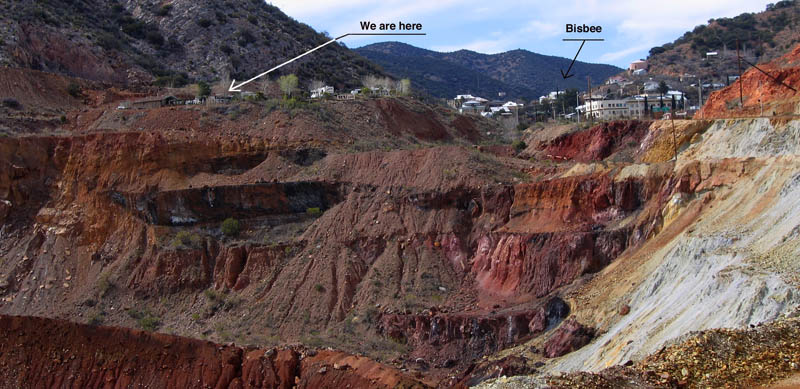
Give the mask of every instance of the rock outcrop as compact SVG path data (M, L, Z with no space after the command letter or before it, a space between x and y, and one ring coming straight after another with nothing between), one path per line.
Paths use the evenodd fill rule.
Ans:
M215 344L211 342L113 327L97 327L66 322L62 320L28 317L0 316L0 388L41 387L82 388L131 387L175 388L202 387L225 388L341 388L345 387L422 388L426 385L389 367L364 358L334 351L299 348L257 349Z

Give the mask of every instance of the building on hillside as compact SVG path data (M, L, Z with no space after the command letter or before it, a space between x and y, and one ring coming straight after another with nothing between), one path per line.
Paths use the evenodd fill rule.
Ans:
M592 117L597 120L610 120L622 118L631 117L626 100L592 100L583 105L578 107L578 111L583 113L588 118Z
M495 116L499 115L508 116L512 115L512 112L510 108L504 106L500 106L498 107L491 107L490 110L491 116Z
M616 84L619 85L623 85L629 82L628 79L620 75L616 75L609 78L605 83L607 85L612 85Z
M640 60L634 61L629 65L629 69L627 69L631 72L635 72L638 70L642 70L646 71L648 67L648 65L647 61L643 59L638 59Z
M461 106L458 111L463 114L478 114L484 111L486 107L483 103L477 100L470 100L461 104Z
M325 96L326 94L331 95L335 94L334 93L334 87L330 86L323 86L323 87L311 90L311 96L310 96L312 99L321 98Z
M567 92L562 90L558 91L551 91L548 95L542 96L539 99L539 103L542 104L546 101L551 100L555 100L557 99L559 94L563 94Z
M509 101L505 103L501 106L511 110L520 109L524 107L524 104L518 103L511 101Z
M169 96L152 97L139 100L133 102L132 105L133 108L143 109L148 108L155 108L167 106L172 105L176 105L178 99L174 96L169 95Z
M659 86L659 82L651 80L643 82L643 88L644 92L653 92L658 90Z
M633 75L642 76L640 75L645 75L647 74L647 70L645 69L637 69L632 72Z
M641 118L646 116L657 107L670 107L672 110L672 99L665 96L638 95L629 98L619 99L595 100L578 107L577 110L587 118L591 117L597 120L610 120L636 118Z
M216 95L211 97L208 101L209 101L213 104L227 104L233 101L233 96L229 95Z

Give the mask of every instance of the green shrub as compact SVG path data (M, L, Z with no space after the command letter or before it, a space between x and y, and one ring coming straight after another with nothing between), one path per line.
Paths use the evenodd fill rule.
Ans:
M306 209L306 213L311 216L319 216L321 213L321 211L319 207L310 207Z
M163 36L159 31L155 30L151 30L146 33L146 40L150 43L156 46L161 46L164 44L165 40Z
M2 100L2 105L8 108L15 109L20 109L21 105L16 99L12 98L6 98Z
M79 97L81 94L81 88L78 84L74 83L70 83L69 85L68 83L67 90L68 94L74 97Z
M133 319L137 320L137 323L140 329L147 331L152 332L156 330L160 327L161 323L160 319L148 310L140 311L132 308L132 309L127 310L128 315Z
M198 234L183 230L178 232L172 242L173 247L184 246L189 247L193 247L199 245L201 240L200 236Z
M207 28L211 26L214 23L210 20L206 19L199 19L197 22L198 25L203 28Z
M210 288L204 291L204 294L209 300L214 301L220 298L220 294L215 290Z
M161 7L156 11L156 15L162 17L169 15L170 12L173 6L170 4L168 4Z
M512 143L512 147L513 147L515 151L519 153L527 148L527 146L525 142L521 140L517 140Z
M320 284L315 284L314 286L314 290L317 292L322 293L326 291L325 287Z
M67 119L65 115L61 115L59 119L61 123L61 124L65 124L67 123Z
M199 81L197 85L198 92L198 96L205 97L210 95L211 91L209 84L203 81Z
M98 311L91 315L87 323L88 325L95 326L102 325L104 322L105 318L104 314L106 314L102 311Z
M109 279L110 276L108 272L103 272L100 276L97 283L98 287L99 297L102 298L114 287L114 283Z
M156 330L160 327L161 323L159 318L148 313L138 320L138 324L140 328L146 331L152 332Z

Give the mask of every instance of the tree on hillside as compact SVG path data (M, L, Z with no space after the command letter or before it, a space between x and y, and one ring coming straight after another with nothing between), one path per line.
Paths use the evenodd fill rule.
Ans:
M664 95L665 94L669 91L669 88L665 81L662 80L659 84L658 86L658 90L660 94Z
M397 82L396 87L397 93L401 95L406 95L410 93L411 89L411 83L410 79L406 78L403 79Z
M285 97L291 97L292 93L297 89L298 84L298 80L297 76L293 74L288 74L290 75L285 75L280 77L278 81L279 86L282 92L284 93Z
M309 85L310 90L315 90L321 88L325 86L325 84L323 81L317 80L312 80L310 84Z
M208 83L207 83L203 81L199 81L197 85L197 95L200 97L205 97L209 96L211 92L211 88Z
M663 106L663 97L669 90L669 88L665 81L662 80L659 84L658 89L658 90L660 94L660 106L664 107Z

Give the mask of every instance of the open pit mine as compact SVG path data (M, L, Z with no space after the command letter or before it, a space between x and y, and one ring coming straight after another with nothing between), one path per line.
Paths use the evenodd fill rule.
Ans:
M406 97L375 97L283 107L255 100L216 104L117 109L123 101L144 97L135 92L33 70L0 69L0 93L15 96L21 108L4 108L3 124L17 130L0 138L0 388L336 388L689 387L773 387L800 374L800 133L798 94L774 85L752 68L743 75L745 106L730 109L738 98L738 84L714 93L694 120L620 121L522 131L525 148L512 148L506 131L492 121ZM765 67L800 89L800 47ZM71 82L82 86L79 99L65 91Z

